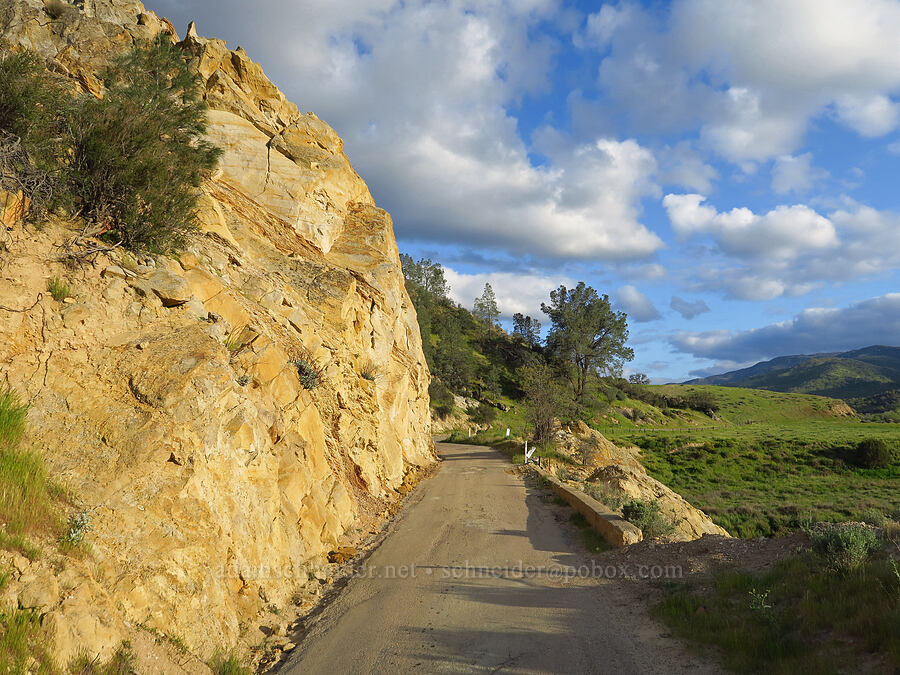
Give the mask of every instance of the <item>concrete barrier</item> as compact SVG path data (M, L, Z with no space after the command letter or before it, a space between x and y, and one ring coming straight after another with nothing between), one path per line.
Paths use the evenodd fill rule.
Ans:
M602 535L609 544L615 547L621 547L642 541L643 535L640 529L583 492L562 483L543 469L532 464L532 468L545 478L554 492L579 512L596 531Z

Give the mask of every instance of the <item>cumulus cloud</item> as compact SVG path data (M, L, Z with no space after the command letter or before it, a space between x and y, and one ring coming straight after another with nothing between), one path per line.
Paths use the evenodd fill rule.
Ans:
M737 332L725 330L702 332L681 332L671 338L670 343L676 350L697 357L744 363L772 358L783 355L843 351L876 344L895 345L900 334L900 293L890 293L885 295L854 303L842 308L811 308L803 311L790 320L755 329Z
M714 183L719 179L719 172L712 166L704 162L700 156L687 141L683 141L672 147L666 147L657 153L661 169L659 179L660 184L671 184L706 194L712 192Z
M898 117L900 117L900 106L885 95L878 94L864 96L848 95L841 96L836 103L836 111L838 119L865 137L873 137L882 136L892 131L897 127Z
M780 206L759 215L744 207L722 212L707 204L701 194L667 195L663 201L675 232L683 239L710 238L714 246L694 246L691 290L695 292L721 292L727 297L755 301L802 295L825 283L875 277L895 270L900 264L900 213L878 210L845 197L840 202L844 206L823 216L806 205Z
M711 311L706 302L700 298L692 303L677 296L673 296L671 300L670 307L681 315L685 319L690 320L703 313Z
M556 0L530 0L512 3L473 3L381 0L297 3L189 2L156 1L183 16L193 10L204 14L197 27L201 33L239 35L251 57L265 60L268 72L290 98L330 122L345 140L345 149L380 205L392 212L398 237L414 240L486 246L532 258L623 260L644 258L662 247L661 239L640 222L642 198L655 193L656 162L651 152L635 141L605 136L566 141L547 131L535 143L550 162L534 165L512 112L525 95L538 95L550 87L554 55L560 47L548 31L535 28L559 17Z
M815 182L827 176L827 172L813 167L812 162L813 157L811 153L805 153L798 156L783 155L776 158L772 169L772 188L778 194L784 194L790 192L803 192L812 188Z
M674 229L683 236L702 234L711 234L725 253L741 257L772 257L785 259L794 258L808 250L834 248L839 242L835 228L832 222L804 205L780 206L764 214L756 214L746 208L735 208L728 212L719 212L714 208L703 204L705 197L697 194L669 194L664 198L663 203Z
M618 289L615 294L616 303L626 312L630 320L637 323L653 321L662 318L662 316L649 298L632 285L627 285Z
M481 296L485 283L490 283L494 291L502 318L509 319L517 312L529 315L542 321L546 318L541 311L541 303L548 303L550 291L562 284L572 288L578 283L563 275L549 275L533 272L497 272L484 274L460 272L445 266L445 276L450 286L450 298L464 307L471 308L475 298Z
M893 0L859 0L850 4L842 0L737 0L726 3L710 0L677 0L662 18L635 5L625 5L629 10L603 8L588 19L584 47L607 52L599 71L599 82L636 126L653 131L689 130L698 129L706 146L728 159L743 166L795 151L801 141L811 119L830 111L836 119L864 136L880 136L898 127L898 105L895 99L900 83L900 51L886 48L900 31L900 4Z

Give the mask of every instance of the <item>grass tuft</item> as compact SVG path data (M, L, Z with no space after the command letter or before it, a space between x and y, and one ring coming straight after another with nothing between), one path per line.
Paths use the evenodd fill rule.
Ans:
M134 667L134 656L131 651L131 647L128 641L124 640L122 644L108 661L101 663L96 656L92 657L89 653L83 650L69 662L67 670L70 675L136 675L137 672Z
M48 282L48 289L54 299L58 302L60 302L68 298L73 296L72 288L58 277L55 277Z
M249 675L250 671L242 665L235 655L222 652L216 652L208 664L212 671L216 675Z
M6 386L0 390L0 448L16 446L24 434L28 405L21 402L17 393Z
M42 457L36 451L19 447L24 432L27 407L10 388L0 389L0 519L5 524L0 531L0 547L21 552L32 559L38 556L39 550L28 542L27 535L54 530L58 526L57 517L51 501L52 487Z

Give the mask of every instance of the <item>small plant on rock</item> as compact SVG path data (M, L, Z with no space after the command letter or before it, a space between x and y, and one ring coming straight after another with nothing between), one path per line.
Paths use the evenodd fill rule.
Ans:
M87 531L91 529L91 517L88 512L82 511L75 514L69 518L68 527L67 532L61 537L63 545L76 546L82 542Z
M208 665L215 675L249 675L249 670L242 666L236 656L217 651L213 656Z
M321 373L310 360L299 357L290 362L297 368L300 381L304 388L308 390L313 390L319 386L321 379Z
M374 381L377 374L377 368L371 360L366 360L360 365L359 372L360 377L370 381Z
M625 501L625 493L619 490L598 482L586 482L584 485L584 491L590 496L599 502L615 510L621 509Z
M48 289L54 299L58 302L60 302L69 297L72 297L72 292L70 287L58 277L55 277L48 282Z

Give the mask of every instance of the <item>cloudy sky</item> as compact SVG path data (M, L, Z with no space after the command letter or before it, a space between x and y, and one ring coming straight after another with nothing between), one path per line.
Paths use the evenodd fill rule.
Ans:
M468 307L489 280L507 317L518 311L538 316L551 288L584 280L628 312L636 360L629 366L661 382L721 371L783 354L843 350L875 344L900 344L900 62L900 0L685 0L611 3L541 0L149 0L146 6L171 19L181 33L193 18L200 34L243 46L293 102L327 120L345 140L345 149L380 205L392 212L401 251L438 260L447 268L455 299Z

